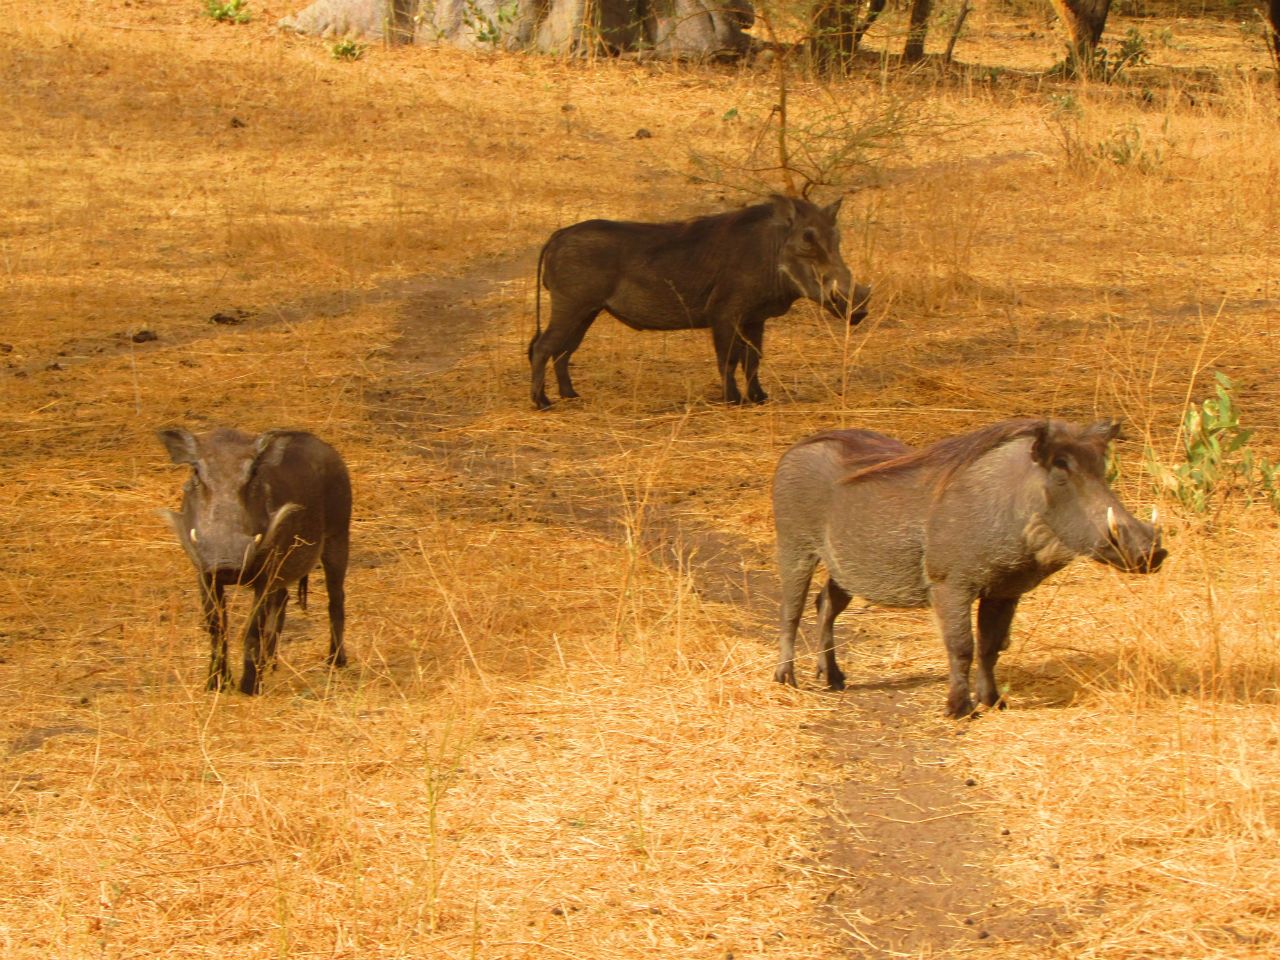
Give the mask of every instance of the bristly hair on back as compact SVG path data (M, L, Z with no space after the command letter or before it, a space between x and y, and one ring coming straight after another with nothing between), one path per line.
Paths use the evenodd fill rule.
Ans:
M843 464L852 475L883 463L907 456L916 452L914 448L896 439L874 431L855 428L851 429L823 431L805 438L797 446L828 442L838 445Z
M1013 419L996 423L965 434L945 438L921 450L915 450L853 470L842 478L842 482L851 483L870 477L917 467L935 468L939 470L938 490L942 490L958 470L971 464L1002 445L1022 437L1033 436L1052 422L1044 419Z

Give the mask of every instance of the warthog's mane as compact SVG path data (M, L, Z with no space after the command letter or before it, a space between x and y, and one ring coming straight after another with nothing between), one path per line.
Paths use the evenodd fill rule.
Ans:
M908 449L895 451L887 444L882 444L880 453L868 449L854 437L845 438L851 469L842 479L843 483L849 483L910 469L927 469L938 473L937 489L940 493L958 471L976 462L992 451L1014 440L1033 435L1051 424L1046 419L1013 419L996 423L965 434L944 438L921 450ZM1077 431L1069 427L1071 439L1077 439Z
M746 226L767 219L773 215L773 209L770 203L762 203L730 211L696 217L686 222L687 227L692 231L703 229L713 229L721 226L728 221L739 227Z
M786 225L782 222L770 224L776 213L772 203L767 202L717 214L712 214L659 225L662 230L657 248L678 248L687 255L689 272L701 275L707 284L713 284L741 269L741 262L725 253L729 250L742 251L744 238L751 238L755 255L769 260L778 258L786 233Z

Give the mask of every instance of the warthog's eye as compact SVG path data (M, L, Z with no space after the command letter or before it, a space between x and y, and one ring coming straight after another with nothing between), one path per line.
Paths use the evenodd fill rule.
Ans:
M817 246L817 236L815 232L812 228L806 228L802 235L802 238L805 243L810 246Z
M1069 471L1070 467L1070 464L1067 458L1063 456L1056 456L1052 462L1052 468L1064 471Z

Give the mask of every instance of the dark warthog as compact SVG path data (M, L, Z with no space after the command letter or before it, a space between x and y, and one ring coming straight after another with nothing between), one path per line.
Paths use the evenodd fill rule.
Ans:
M268 430L255 438L227 428L196 436L181 428L157 431L174 463L191 465L194 472L183 488L182 512L163 511L199 575L202 605L213 646L208 687L217 690L232 681L227 655L225 588L230 585L251 585L255 596L244 648L244 670L240 685L243 693L257 693L265 667L274 661L277 640L284 621L289 584L298 583L299 602L305 604L307 576L319 559L325 575L330 626L329 663L344 667L344 580L348 561L351 490L348 473L339 453L318 438L302 431Z
M550 406L544 387L546 363L552 361L562 398L577 398L569 373L569 359L602 309L637 331L711 328L725 403L742 402L734 372L741 363L750 402L761 403L767 399L757 377L765 320L785 314L797 299L807 297L852 324L864 318L870 289L852 285L851 275L840 254L836 219L840 201L822 209L806 200L775 196L768 203L685 222L659 224L589 220L556 231L541 250L537 272L536 333L528 348L532 370L531 397L538 408ZM540 320L541 287L545 285L551 295L551 318L544 332Z
M835 690L845 686L834 652L833 622L854 595L890 607L933 607L950 660L947 714L958 718L974 712L968 681L974 656L972 606L977 600L978 670L976 697L989 707L1000 700L993 673L1000 651L1007 646L1011 622L1020 597L1080 554L1126 571L1145 573L1158 569L1166 555L1156 528L1133 517L1117 500L1105 481L1105 453L1119 427L1107 420L1085 428L1055 420L1015 420L943 440L919 452L887 436L864 430L831 431L805 439L784 453L775 472L773 494L782 594L779 661L774 679L794 684L795 635L816 563L822 562L830 578L817 599L821 642L818 674Z

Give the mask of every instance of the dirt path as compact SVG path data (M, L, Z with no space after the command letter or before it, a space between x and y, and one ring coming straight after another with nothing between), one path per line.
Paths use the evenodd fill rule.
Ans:
M815 854L812 868L830 884L818 921L846 933L845 957L936 956L961 941L1020 942L1058 938L1066 932L1065 924L1050 914L1007 901L987 866L1001 839L1001 828L974 802L981 787L952 757L957 737L967 735L967 728L941 722L939 711L944 665L940 650L937 669L887 682L854 683L838 698L812 687L813 696L830 697L831 714L822 731L826 746L848 776L829 790L822 849ZM424 423L420 397L432 376L446 371L471 352L502 311L490 305L502 286L529 274L535 253L507 261L480 263L456 278L405 286L398 342L392 347L393 378L379 391L376 414L393 433L409 422ZM652 561L692 570L698 590L707 599L732 604L741 611L744 629L769 644L776 614L776 588L771 561L757 545L728 533L692 523L657 504L650 506L641 534L641 546ZM479 501L491 490L495 503L507 502L510 488L538 489L539 455L457 448L447 442L423 442L423 455L445 462L464 462ZM585 478L570 497L529 499L524 509L548 522L602 536L624 535L625 523L605 490L590 490Z

